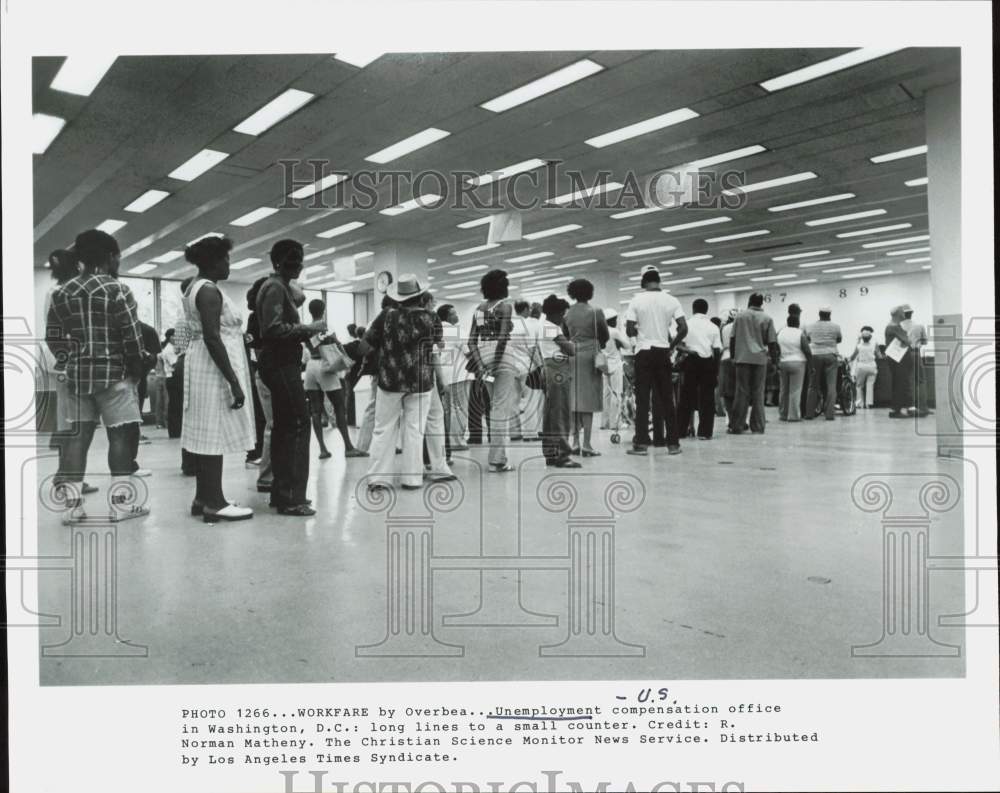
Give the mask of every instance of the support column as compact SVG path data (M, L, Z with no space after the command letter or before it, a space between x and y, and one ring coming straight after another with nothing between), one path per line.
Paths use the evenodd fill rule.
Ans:
M963 387L955 380L963 375L961 366L956 365L961 359L964 327L962 315L961 242L961 159L960 84L956 82L927 92L925 102L928 189L927 197L931 252L931 276L933 323L928 329L934 352L937 449L939 456L961 456L961 434L963 430Z
M377 245L374 250L373 274L377 277L380 272L388 272L391 276L394 284L401 274L414 274L422 284L426 284L427 278L427 253L425 244L402 240L391 240ZM376 305L381 299L381 295L376 293Z
M594 296L591 303L594 307L605 309L613 309L620 313L624 306L620 305L620 300L631 298L632 292L619 292L621 277L618 271L601 271L587 277L594 285Z

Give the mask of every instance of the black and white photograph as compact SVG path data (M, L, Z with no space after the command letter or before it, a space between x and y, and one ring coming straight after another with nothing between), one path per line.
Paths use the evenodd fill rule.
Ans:
M555 32L548 47L457 32L450 47L330 31L328 50L293 37L255 47L219 29L192 50L121 42L97 17L73 48L21 47L17 195L4 177L4 201L25 205L14 227L5 211L4 245L18 235L18 286L4 288L4 378L20 378L17 403L6 397L7 627L31 665L9 673L52 701L157 691L184 721L221 687L289 686L334 704L343 685L392 683L441 699L449 684L496 683L506 703L590 681L639 700L672 700L656 682L967 686L988 677L996 637L995 316L963 296L992 294L992 164L972 158L967 54L962 45L894 31L833 45L811 32L688 45L684 35L613 40ZM485 719L556 725L576 718L573 708L526 715L499 700ZM438 3L437 10L480 5L482 25L505 27L531 3ZM313 790L307 771L269 768L253 790ZM727 722L705 722L706 736L743 741ZM971 181L985 205L972 225L965 218ZM567 20L584 3L537 3ZM865 7L984 4L841 3L851 13ZM404 759L387 778L416 780ZM222 790L192 778L172 789ZM763 14L809 3L757 5ZM976 123L989 143L988 107Z

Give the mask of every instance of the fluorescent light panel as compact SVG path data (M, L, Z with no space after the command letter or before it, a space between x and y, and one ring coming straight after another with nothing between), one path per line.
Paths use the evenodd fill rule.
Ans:
M870 158L871 163L882 163L915 156L923 155L927 153L928 148L926 145L922 145L875 156Z
M667 281L661 281L661 285L675 285L679 284L695 282L704 280L702 276L693 276L695 277L690 277L678 279Z
M715 289L714 292L717 293L723 293L745 291L749 291L753 289L753 287L748 285L746 286L730 287Z
M452 133L432 127L415 134L364 158L367 161L383 164L390 162L403 156L440 140L450 135Z
M862 273L856 273L839 276L843 279L852 279L869 277L892 274L892 270L886 269L888 270L875 270Z
M253 266L262 262L262 258L248 257L230 265L230 270L241 270Z
M782 274L778 275L764 276L753 278L751 278L751 281L756 282L771 281L778 280L786 278L793 278L796 276L793 274ZM744 274L751 271L747 271L740 274Z
M822 250L818 251L815 251L778 256L772 257L772 261L778 262L779 261L786 261L809 257L826 255L830 253L830 250Z
M430 193L409 200L398 205L381 210L380 213L389 216L395 216L432 203L442 200L442 196L438 194Z
M696 111L685 107L638 122L586 140L585 143L596 148L601 148L659 130L699 117Z
M726 216L720 217L663 227L660 230L667 233L723 223L730 222L733 218Z
M151 189L144 193L123 208L126 212L141 213L146 211L160 202L171 194L166 191Z
M504 261L512 264L530 261L542 258L553 256L555 253L546 251L547 252L539 252L506 259Z
M916 258L912 258L904 260L907 264L926 262L931 261L931 257L918 257Z
M626 241L633 239L633 235L622 235L577 244L575 248L588 248L595 247Z
M739 277L767 273L772 272L773 268L757 268L759 269L743 270L739 272L727 273L724 274L728 277L738 276Z
M856 198L856 194L850 193L843 193L829 196L769 207L768 212L780 212L841 201Z
M476 281L465 281L463 282L457 282L452 284L444 285L443 288L447 289L466 288L471 286L475 286L479 283Z
M802 263L797 266L801 269L806 268L811 268L851 262L856 260L852 257L843 257L845 258L840 258L823 261Z
M620 255L623 257L634 257L654 254L676 250L675 246L665 245L633 251L622 252Z
M554 204L559 204L570 203L577 200L591 197L603 193L616 191L622 189L625 185L613 181L609 181L590 188L587 188L570 193L563 194L552 199L547 203Z
M255 136L263 133L307 104L314 98L315 94L297 89L287 89L234 128L235 132Z
M125 226L128 222L115 219L107 219L96 227L97 230L105 232L109 234L113 234Z
M190 182L220 163L230 154L210 149L203 149L167 175L171 178Z
M739 192L746 193L783 186L813 179L819 177L815 173L809 171L745 185L735 189L721 191L726 195L735 195Z
M781 282L775 282L774 286L778 287L791 286L795 286L816 283L818 279L804 279L800 280L797 280Z
M604 70L604 67L589 59L583 59L479 105L490 112L500 113L576 82Z
M115 55L74 55L66 58L50 85L51 89L81 96L89 96L97 86L116 59Z
M41 113L34 113L32 119L32 150L34 154L43 154L58 135L66 123L65 119L47 114Z
M246 227L266 218L278 212L278 208L266 207L260 207L230 222L230 225L240 227Z
M705 254L701 255L698 255L660 261L660 264L669 265L687 263L697 261L701 261L713 258L713 256L709 254Z
M915 253L921 253L928 252L932 249L929 247L921 247L915 248L891 251L887 251L886 255L890 256L907 255Z
M523 235L524 239L533 240L543 238L581 229L583 227L579 224L565 224L565 225L554 227L547 229L526 234Z
M700 266L695 268L698 271L704 271L719 270L739 268L745 266L745 262L734 262L730 263Z
M147 262L128 269L127 273L133 275L139 275L150 271L156 269L157 265L151 262Z
M705 242L711 244L766 235L771 233L769 230L755 230L741 233L706 239Z
M170 251L153 258L149 261L159 264L163 264L168 263L184 255L182 251Z
M304 261L310 261L321 257L327 255L334 253L337 249L335 245L330 247L319 251L312 252L304 256Z
M912 224L908 223L901 223L882 227L872 228L840 233L836 235L839 238L848 238L888 232L912 228Z
M535 271L531 270L527 270L520 272L507 274L508 279L517 279L524 278L530 276L535 275ZM485 266L482 267L485 269Z
M826 273L832 273L847 272L874 268L875 264L862 264L860 265L854 265L825 269L821 272Z
M861 48L784 74L759 83L760 87L769 92L773 92L816 79L890 54L901 48Z
M886 214L886 209L875 209L852 213L838 216L834 216L806 221L805 225L812 227L826 225L877 216Z
M354 221L332 228L318 234L316 235L321 238L330 238L341 235L365 226L367 223L360 221Z
M500 181L520 173L530 171L546 165L546 161L534 158L517 163L483 174L476 178L468 180L469 184L478 187L486 185L496 181Z
M558 265L554 265L551 269L556 270L565 269L595 263L599 260L597 259L587 259L564 263Z
M360 50L355 51L341 52L335 54L334 58L343 62L362 68L382 56L385 53Z
M491 219L488 217L478 218L478 219L457 224L457 228L464 229L472 228L477 226L489 224Z
M912 187L927 185L928 183L928 177L922 177L913 179L904 182L905 186Z
M346 179L346 174L330 174L311 184L300 188L290 193L289 197L295 199L302 199L310 197L315 194L324 191L330 187Z
M861 246L864 248L877 248L903 244L907 244L913 242L923 242L929 240L929 235L920 235L918 236L907 237L893 240L865 243Z
M766 147L758 144L749 146L686 163L686 167L696 169L700 169L742 158L767 151Z
M446 271L450 275L456 275L488 269L488 266L483 264L479 264Z
M470 248L454 251L451 254L455 256L462 256L481 252L493 249L499 247L499 243L487 243L482 245L476 246Z
M610 215L611 219L619 220L648 214L665 210L672 207L664 207L656 206L654 207L640 208L617 213Z

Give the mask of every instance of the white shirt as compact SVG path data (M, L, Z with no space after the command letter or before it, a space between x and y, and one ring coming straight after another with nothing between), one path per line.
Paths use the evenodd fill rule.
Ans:
M544 322L540 321L540 328L541 332L538 344L544 359L550 360L554 358L556 353L560 351L558 346L553 339L562 334L562 327L546 319Z
M625 314L626 321L636 321L638 331L636 351L648 350L654 347L669 348L670 329L674 320L685 316L679 301L667 293L660 290L643 290L632 298Z
M804 362L806 358L801 346L803 331L801 328L789 327L787 326L778 331L777 338L780 349L780 360L784 362L800 361Z
M702 358L710 358L714 357L714 351L722 349L720 330L705 314L697 313L692 315L688 323L688 332L682 343L693 353Z
M536 346L537 333L532 332L529 323L532 319L522 317L515 314L511 317L512 327L505 349L505 359L510 362L516 375L521 376L527 375L529 371L532 357L532 352Z
M459 326L442 320L443 349L435 347L435 363L443 384L448 385L465 381L469 374L466 370L467 359L465 353L466 343L462 340Z
M734 328L735 323L730 322L723 325L720 333L723 352L721 360L731 360L730 345L730 341Z

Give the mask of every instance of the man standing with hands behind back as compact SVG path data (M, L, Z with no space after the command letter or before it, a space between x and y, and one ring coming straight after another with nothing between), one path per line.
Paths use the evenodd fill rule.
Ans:
M730 341L731 357L735 365L736 389L733 414L730 419L729 434L742 434L749 410L750 414L749 421L751 431L756 434L764 434L766 421L764 407L765 378L769 354L776 358L780 353L773 319L763 311L763 294L755 292L749 296L748 308L737 315Z

